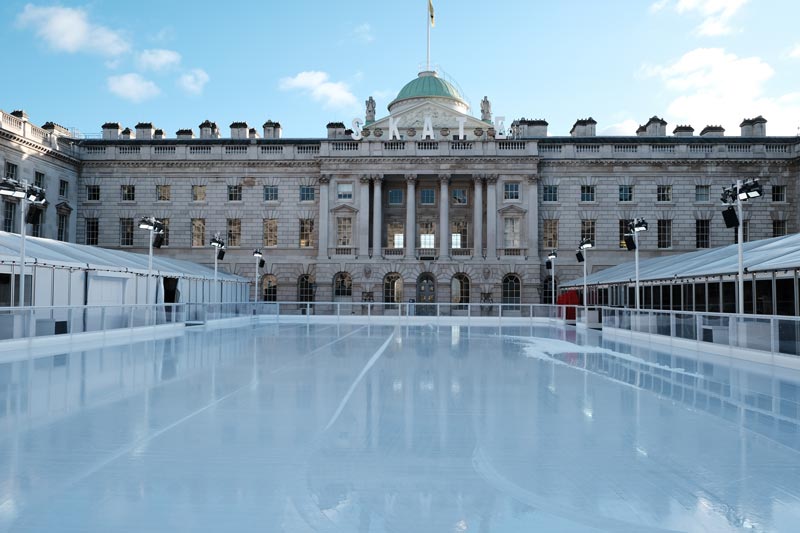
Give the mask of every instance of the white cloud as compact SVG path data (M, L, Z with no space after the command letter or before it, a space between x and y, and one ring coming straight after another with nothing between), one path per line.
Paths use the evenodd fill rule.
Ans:
M313 100L321 102L325 108L336 109L346 109L357 107L357 99L350 91L346 83L329 81L329 74L319 71L303 71L292 77L281 78L279 85L281 90L302 90L311 96Z
M129 73L121 75L109 77L107 81L109 90L113 93L122 98L137 103L152 98L160 94L160 90L156 84L135 73Z
M627 119L620 122L612 124L601 130L600 135L603 136L635 136L639 125L639 123L633 119Z
M353 34L358 41L365 43L369 43L374 41L374 34L373 36L371 25L367 23L363 23L358 26L353 30Z
M794 47L789 53L789 57L796 58L800 58L800 43L799 43L794 46Z
M206 84L210 79L209 75L202 69L196 68L180 76L178 82L178 86L182 88L186 93L197 95L201 94Z
M662 66L644 66L641 72L646 76L661 78L668 90L678 93L667 108L667 115L680 123L693 123L697 129L710 124L722 124L729 133L738 133L738 126L742 119L762 115L769 120L768 127L770 135L795 135L797 126L797 118L800 114L800 92L774 96L765 94L766 83L775 73L770 65L758 57L741 58L720 48L698 48L687 53L673 63Z
M78 8L70 8L54 6L44 7L27 4L17 18L17 24L22 28L33 27L36 34L54 50L71 53L82 52L94 53L107 56L115 56L125 53L130 49L130 45L120 32L89 22L87 12Z
M696 27L697 34L705 36L717 36L729 34L734 31L730 23L735 14L746 4L748 0L675 0L674 9L680 14L692 14L701 16L704 20ZM650 6L651 12L657 12L662 10L670 4L670 0L658 0Z
M138 57L137 62L140 69L145 70L163 71L178 66L181 60L181 55L173 50L161 49L149 49L141 52Z

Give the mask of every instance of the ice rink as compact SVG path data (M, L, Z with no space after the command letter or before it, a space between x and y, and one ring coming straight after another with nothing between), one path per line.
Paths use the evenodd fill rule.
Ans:
M0 355L0 531L73 532L429 532L694 531L797 531L800 523L800 376L796 371L693 353L674 354L604 341L597 333L547 327L433 327L265 324L218 329L198 327L131 345L111 340L83 348L77 343L43 353Z

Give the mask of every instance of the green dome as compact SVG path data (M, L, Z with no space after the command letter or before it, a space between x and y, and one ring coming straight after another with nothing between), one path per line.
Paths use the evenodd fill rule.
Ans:
M435 72L429 71L424 71L419 73L418 77L405 85L401 90L396 98L389 104L389 108L400 101L415 98L445 98L450 100L454 100L466 106L466 102L457 89L450 83L438 77Z

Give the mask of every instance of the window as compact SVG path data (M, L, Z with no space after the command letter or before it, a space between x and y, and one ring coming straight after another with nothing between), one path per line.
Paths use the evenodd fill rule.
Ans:
M403 281L398 273L389 273L384 277L383 288L384 302L389 303L397 303L402 302L403 296Z
M120 218L119 223L119 238L120 246L133 246L134 240L134 220L131 218Z
M337 200L344 201L353 200L353 183L338 183L337 186Z
M5 166L5 179L17 180L17 165L6 161Z
M121 185L121 201L131 201L129 202L135 201L135 185Z
M785 220L772 220L772 233L773 237L785 236L787 233L787 224Z
M64 198L68 197L69 189L69 183L68 181L61 179L63 180L59 180L59 196Z
M558 235L559 221L556 219L545 219L543 222L543 245L545 248L554 249L558 248Z
M300 186L300 195L299 199L301 202L306 201L314 201L315 197L314 190L314 186Z
M404 246L404 224L401 222L389 222L387 225L387 233L389 246L395 249L402 249Z
M336 217L337 231L337 247L348 247L352 246L352 217Z
M519 182L505 182L504 185L504 200L520 200L519 186Z
M710 185L695 185L695 202L710 202Z
M772 193L772 202L786 202L786 185L772 185L771 189Z
M515 274L507 274L502 281L502 304L519 304L521 300L521 282L519 277Z
M314 284L312 283L309 275L301 275L298 279L297 290L298 288L298 302L312 302L314 299Z
M99 218L85 218L85 245L99 245Z
M192 185L192 201L206 201L206 185Z
M672 220L659 219L657 225L657 247L660 249L671 248L672 244Z
M170 233L169 229L170 223L170 218L163 218L159 220L161 220L163 227L163 239L162 246L169 246L169 239Z
M277 280L276 276L269 274L262 276L262 281L261 285L262 287L263 301L272 302L277 302Z
M242 185L228 185L227 189L228 191L228 201L242 201Z
M543 185L543 202L558 202L558 185Z
M334 297L352 297L352 279L349 273L343 272L335 274L334 281Z
M38 171L34 173L34 185L37 187L45 189L45 174Z
M743 242L749 242L749 221L746 220L742 222ZM738 243L738 226L734 230L734 243Z
M33 206L29 206L28 209L31 210L35 210L36 215L33 215L33 221L31 224L32 228L31 231L31 235L35 237L41 237L42 235L43 219L45 211L44 209L38 208Z
M171 185L156 185L156 201L171 201Z
M466 274L460 273L453 276L451 283L451 303L457 304L453 309L458 309L465 310L470 302L470 281Z
M278 219L263 219L263 247L276 247L278 244Z
M303 248L313 247L312 237L313 238L314 223L314 219L300 219L300 225L299 246Z
M460 221L451 221L451 249L459 249L468 247L468 224L466 220Z
M466 189L460 188L454 188L451 192L452 205L468 205L468 193Z
M433 222L420 222L419 224L420 248L430 249L435 248L435 231Z
M100 201L100 185L87 185L86 192L87 190L87 201Z
M227 240L226 245L229 247L236 247L240 246L241 242L241 219L227 219L226 227L227 229Z
M619 248L626 248L625 237L626 234L632 234L630 227L634 220L628 219L619 219Z
M420 205L435 205L435 189L420 189Z
M191 220L192 232L192 247L201 247L205 245L205 219L201 218L196 218Z
M696 248L710 248L710 220L706 219L697 219L696 222Z
M7 232L14 232L15 229L16 213L17 204L15 203L6 201L4 204L4 209L3 230Z
M514 217L515 218L508 217L504 219L504 248L521 248L521 219Z
M581 234L580 236L581 240L588 239L596 246L596 220L592 219L585 219L581 221Z
M64 242L68 241L69 235L69 215L65 213L59 213L57 223L57 239ZM131 240L132 242L132 235Z
M263 186L263 200L270 202L278 201L278 187L270 185L271 186Z
M672 202L672 185L657 185L657 202Z
M595 202L595 185L581 185L581 193L580 202Z
M633 202L633 185L619 185L619 202Z
M389 205L402 205L404 201L404 193L402 189L390 189L388 193L388 201Z

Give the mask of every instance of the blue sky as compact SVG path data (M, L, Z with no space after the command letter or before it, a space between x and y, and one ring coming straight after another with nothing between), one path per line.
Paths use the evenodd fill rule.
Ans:
M148 120L172 137L178 128L195 128L206 118L217 122L226 137L229 123L243 120L259 129L266 119L281 121L285 137L324 137L326 123L364 116L363 102L371 95L377 100L379 117L403 85L415 77L425 58L427 0L384 2L312 0L211 2L89 0L60 2L3 0L0 4L0 69L0 108L7 111L23 107L37 125L51 120L86 133L98 133L104 121L118 121L129 127ZM800 3L795 0L623 0L546 2L542 0L434 0L436 25L431 31L431 61L457 82L478 116L480 98L488 95L495 115L548 119L550 135L567 135L576 118L596 118L598 134L631 134L653 114L668 120L668 133L678 124L691 124L697 132L708 124L722 124L730 135L738 135L740 120L761 114L767 118L769 135L797 135L800 121Z

